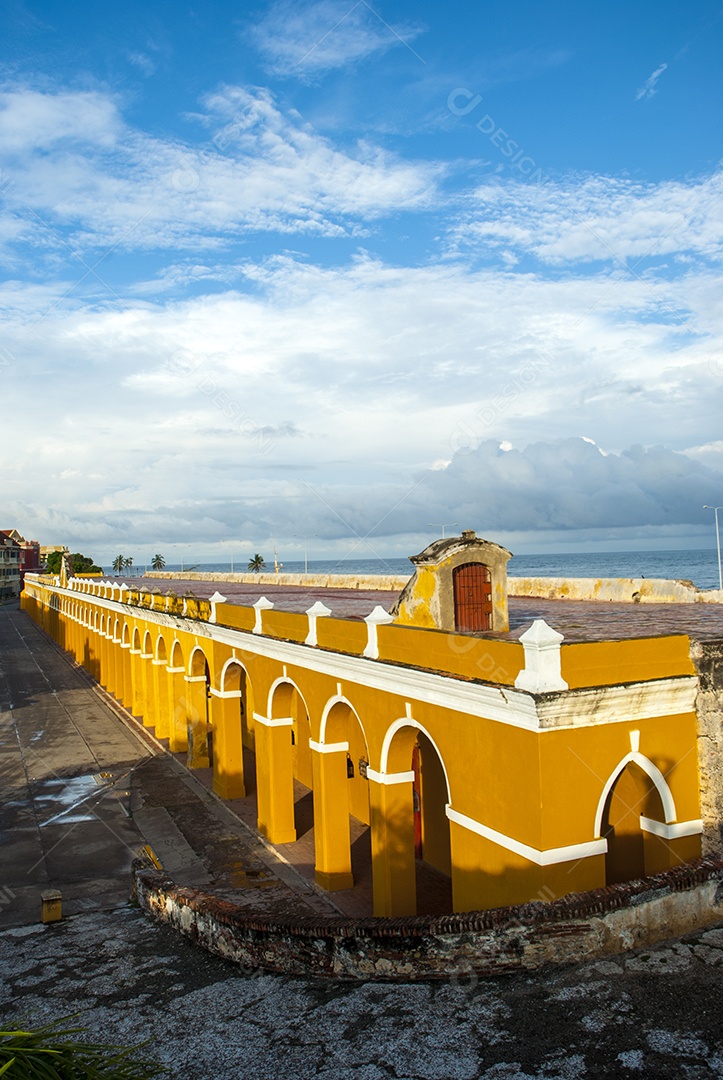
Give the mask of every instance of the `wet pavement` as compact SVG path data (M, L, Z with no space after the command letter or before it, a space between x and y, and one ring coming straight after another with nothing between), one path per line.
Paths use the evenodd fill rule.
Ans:
M232 896L262 914L280 917L298 912L336 914L313 884L304 881L175 759L164 751L23 613L7 606L0 608L0 882L0 928L38 921L43 891L60 889L65 915L116 907L128 899L131 863L149 843L166 870L180 882L207 886L221 896Z
M435 984L344 984L252 972L208 955L172 931L151 921L127 901L129 860L149 838L180 877L198 873L215 892L233 894L251 909L266 912L314 909L322 901L256 839L178 763L128 727L92 684L22 612L0 608L0 772L3 795L0 826L0 1022L42 1023L73 1015L94 1040L130 1044L151 1040L146 1050L167 1064L172 1077L235 1078L321 1077L330 1080L549 1080L585 1077L723 1078L723 1036L720 1001L723 988L723 928L626 956L526 975L479 980L462 970ZM57 924L39 925L39 892L50 885L63 889L66 917Z

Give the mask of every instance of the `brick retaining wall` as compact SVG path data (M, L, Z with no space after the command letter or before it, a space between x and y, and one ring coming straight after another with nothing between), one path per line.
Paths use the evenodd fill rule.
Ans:
M146 913L175 928L211 952L242 965L246 969L354 980L406 981L490 976L595 958L645 946L723 922L723 860L710 857L646 879L567 896L551 903L533 902L515 907L434 917L414 916L393 919L303 918L284 921L256 919L236 905L195 889L180 887L161 871L151 870L136 861L133 871L134 897Z

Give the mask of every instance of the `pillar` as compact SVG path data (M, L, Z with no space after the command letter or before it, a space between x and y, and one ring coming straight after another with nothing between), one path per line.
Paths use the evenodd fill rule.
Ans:
M293 771L291 737L292 718L268 718L254 712L256 744L257 796L258 830L272 843L288 843L296 840L294 811Z
M187 717L185 671L183 667L169 667L165 668L167 673L169 732L169 751L176 753L182 753L187 751L188 747Z
M241 691L219 691L213 688L211 702L214 735L213 750L214 757L213 764L214 771L213 790L224 799L244 798L246 794L243 764L242 730L240 708Z
M166 660L152 659L151 666L153 685L153 722L155 729L155 736L159 739L168 738L170 730L169 713L169 690L167 684L170 678L167 674L167 667Z
M210 766L208 747L207 694L207 683L205 674L204 675L186 676L187 716L187 768L202 768Z
M132 709L133 694L132 689L132 666L131 647L129 642L121 642L119 646L121 650L120 656L121 674L119 681L120 700L124 707L128 709Z
M106 676L104 684L109 693L118 698L117 679L117 674L118 644L114 641L113 630L109 622L109 628L106 633Z
M319 886L331 892L351 888L353 884L347 789L348 785L347 768L348 743L324 744L311 742L314 807L315 877Z
M155 692L154 673L152 665L153 653L146 653L141 651L139 659L141 671L142 686L143 726L148 727L154 726L156 713L154 696Z
M416 914L416 878L412 781L413 772L385 774L369 769L370 791L372 869L373 879L374 915L378 917L393 917Z
M141 665L141 650L130 647L130 654L131 684L131 711L133 716L138 717L142 717L145 711L145 704L143 700L143 673Z

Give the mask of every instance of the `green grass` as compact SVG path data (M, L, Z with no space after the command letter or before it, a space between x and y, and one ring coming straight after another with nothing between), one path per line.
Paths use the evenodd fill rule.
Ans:
M70 1018L66 1018L30 1031L11 1024L8 1030L0 1031L0 1077L4 1080L94 1080L99 1077L105 1080L147 1080L168 1074L167 1068L155 1061L136 1057L136 1052L149 1044L128 1048L82 1041L83 1027L61 1027Z

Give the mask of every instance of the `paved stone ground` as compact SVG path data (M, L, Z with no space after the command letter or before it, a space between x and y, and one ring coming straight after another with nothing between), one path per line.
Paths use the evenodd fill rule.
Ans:
M610 960L545 973L472 983L463 975L438 984L360 985L248 973L210 956L129 906L115 911L80 915L57 925L19 928L0 932L0 1019L37 1023L77 1013L94 1039L132 1044L151 1039L153 1052L179 1078L271 1080L288 1075L331 1080L514 1080L595 1077L709 1078L723 1076L723 1037L720 1001L723 967L723 930L712 930L681 943Z
M176 761L128 725L124 710L115 711L90 678L41 632L26 614L6 606L0 610L0 928L27 924L39 919L41 892L51 888L61 890L65 914L113 908L127 900L132 862L149 842L168 872L180 882L201 885L274 918L304 913L337 913L312 885L303 881Z

